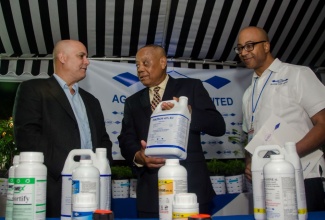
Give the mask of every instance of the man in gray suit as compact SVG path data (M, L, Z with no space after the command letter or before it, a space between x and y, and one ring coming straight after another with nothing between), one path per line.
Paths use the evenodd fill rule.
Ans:
M147 45L138 51L136 57L136 62L138 77L142 83L146 88L127 98L125 103L121 134L118 138L122 156L135 168L138 177L137 194L137 206L139 217L144 218L158 218L159 214L158 209L158 169L165 164L165 159L161 158L146 157L144 153L152 111L150 103L153 98L153 91L154 87L159 86L159 94L163 101L166 100L178 99L181 95L188 97L188 103L192 112L187 151L187 159L180 163L187 169L188 179L188 192L196 193L199 203L200 213L208 213L212 199L215 194L211 184L201 144L200 133L202 132L214 136L222 136L225 132L225 123L223 117L216 109L208 93L200 80L187 78L175 79L170 76L166 73L167 63L167 59L165 51L162 47L155 45ZM161 105L163 110L170 109L174 106L172 102L165 102Z
M62 40L56 44L53 52L54 66L54 73L49 79L35 79L22 82L17 91L14 107L13 117L14 121L15 142L19 151L35 151L44 153L44 163L47 167L48 174L47 179L47 201L46 199L47 212L46 217L60 217L61 203L61 172L68 154L71 150L83 148L88 149L103 148L107 148L107 157L112 163L112 144L106 131L103 114L99 101L95 97L78 86L78 82L86 77L86 72L89 61L87 58L87 51L85 47L81 42L73 40Z

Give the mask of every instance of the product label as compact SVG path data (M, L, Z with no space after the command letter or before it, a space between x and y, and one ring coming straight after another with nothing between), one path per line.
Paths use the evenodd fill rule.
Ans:
M14 182L15 182L14 188L13 203L13 218L17 220L36 219L34 220L41 219L45 219L46 207L46 177L40 179L34 178L15 178Z
M188 220L188 217L192 216L190 215L200 214L197 212L173 212L172 220L173 219L184 220Z
M265 177L265 185L266 205L266 209L267 219L278 219L295 220L298 218L297 213L296 192L294 175L281 176L279 175L269 175Z
M66 217L71 218L71 213L72 199L71 194L72 196L72 175L62 175L62 192L61 213L61 217Z
M72 217L73 215L72 220L92 220L93 214L93 212L91 211L87 211L89 212L85 211L84 212L82 211L74 211Z
M13 204L14 185L14 178L8 178L8 185L7 194L6 211L6 218L10 219L12 218Z
M176 147L183 151L186 151L186 144L188 133L189 123L189 119L183 115L179 114L169 114L165 115L160 115L151 117L150 127L149 130L147 142L148 144L147 148L154 147Z
M170 220L172 217L172 207L174 196L175 194L180 193L186 193L187 191L187 178L175 178L173 179L159 179L158 181L159 201L159 219L162 220Z

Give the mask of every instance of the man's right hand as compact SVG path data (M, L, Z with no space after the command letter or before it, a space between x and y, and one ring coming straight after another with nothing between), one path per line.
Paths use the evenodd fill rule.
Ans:
M147 145L145 141L143 140L141 140L141 148L135 155L135 161L138 165L139 164L149 167L147 168L158 168L162 167L165 163L165 159L164 158L148 157L146 156L144 152L145 152L146 146Z

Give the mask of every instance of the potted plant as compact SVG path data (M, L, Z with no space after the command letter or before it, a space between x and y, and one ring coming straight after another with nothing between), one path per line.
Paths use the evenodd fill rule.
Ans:
M9 169L12 164L13 158L18 152L15 146L14 140L13 127L13 120L11 116L8 120L0 120L0 177L7 178L8 172Z
M209 171L210 175L211 182L214 190L217 195L224 194L226 193L225 180L225 173L226 163L221 160L219 160L215 158L214 158L207 162L207 167Z
M244 160L238 159L232 159L227 161L226 166L225 176L227 191L229 193L239 193L243 192L243 176L245 169L245 164Z
M133 177L131 168L127 166L113 166L111 167L112 179L112 198L127 198L129 197L130 187L130 179Z

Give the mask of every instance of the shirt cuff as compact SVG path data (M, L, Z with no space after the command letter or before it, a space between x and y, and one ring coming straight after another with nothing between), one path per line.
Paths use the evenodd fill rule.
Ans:
M133 159L133 164L138 167L143 167L145 165L140 164L135 162L135 158L136 160L135 155Z

